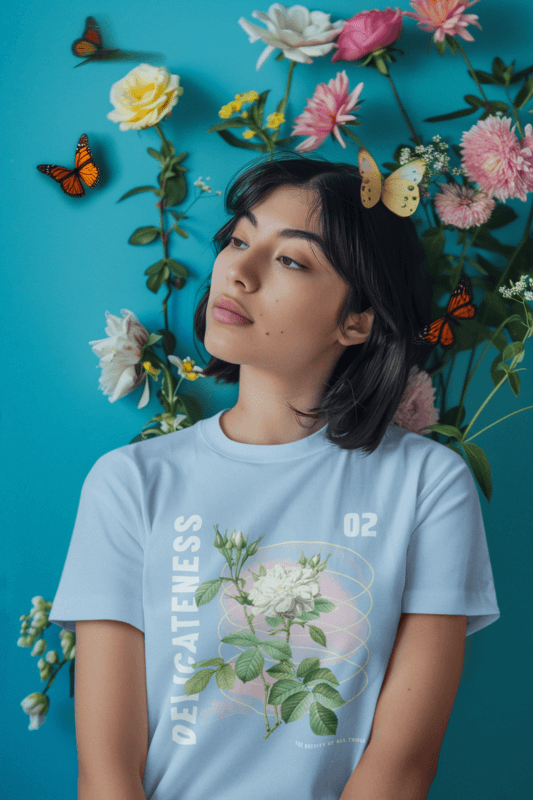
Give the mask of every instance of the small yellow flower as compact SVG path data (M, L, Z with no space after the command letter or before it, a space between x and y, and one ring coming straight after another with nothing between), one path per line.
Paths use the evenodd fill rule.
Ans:
M242 118L245 119L248 117L248 113L247 111L243 111L241 115Z
M248 92L235 95L235 100L240 100L244 103L252 102L256 101L259 97L258 91L253 90Z
M229 104L222 106L218 113L221 118L223 119L227 119L232 116L233 111L234 110L230 108L230 104Z
M193 381L200 377L204 377L202 368L196 366L196 362L187 357L182 360L175 356L171 355L168 357L169 361L177 367L180 377Z
M250 129L246 129L242 134L243 138L248 139L252 138L255 134L255 132L254 131Z
M160 370L154 368L150 361L146 361L142 363L143 368L157 381Z
M266 127L273 129L278 129L283 122L285 122L285 118L282 112L274 112L269 114L267 118L267 123Z

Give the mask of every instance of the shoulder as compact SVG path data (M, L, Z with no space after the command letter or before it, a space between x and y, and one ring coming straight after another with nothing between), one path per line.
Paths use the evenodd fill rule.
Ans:
M142 480L145 475L162 468L165 464L178 462L189 457L198 433L196 424L177 431L119 447L107 452L98 458L89 472L85 481L85 485L104 484L115 486L126 485L133 490L137 481Z

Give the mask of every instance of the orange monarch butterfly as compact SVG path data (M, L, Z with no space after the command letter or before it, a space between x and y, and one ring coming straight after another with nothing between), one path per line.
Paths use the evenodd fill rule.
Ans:
M478 308L473 302L472 286L469 277L465 275L458 283L449 300L445 314L425 327L418 333L413 342L417 344L440 344L445 350L454 346L455 340L452 324L458 325L460 319L471 319L476 315Z
M84 181L87 186L92 187L96 186L99 180L99 169L93 159L88 143L88 138L86 134L82 134L78 142L75 153L75 166L71 169L57 165L45 164L38 165L37 169L44 174L48 175L60 184L63 191L71 197L82 197L85 193L80 178Z
M109 50L103 49L100 29L94 17L90 16L86 18L85 27L82 37L75 40L71 47L72 53L77 57L86 59L83 63L93 60L106 59L120 51L116 49ZM74 66L81 66L82 64L78 64Z

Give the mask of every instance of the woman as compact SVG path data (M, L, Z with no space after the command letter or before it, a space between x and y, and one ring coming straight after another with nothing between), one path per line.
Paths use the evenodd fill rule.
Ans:
M79 512L50 620L77 633L75 700L80 800L245 800L269 796L307 800L423 800L431 785L462 670L465 637L500 617L479 502L472 476L462 457L439 443L391 424L412 368L425 364L428 348L412 343L415 335L430 319L430 288L413 222L395 215L380 203L368 210L360 202L360 176L356 167L302 158L284 157L254 165L236 180L225 199L231 218L215 237L217 253L209 286L195 312L195 332L211 357L205 375L240 384L237 404L184 430L112 451L99 459L84 484Z

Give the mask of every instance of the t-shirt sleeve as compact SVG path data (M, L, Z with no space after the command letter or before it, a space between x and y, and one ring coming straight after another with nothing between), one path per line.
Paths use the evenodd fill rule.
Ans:
M145 533L140 505L141 493L138 476L131 459L124 454L124 447L101 457L90 471L83 486L75 524L59 584L49 615L49 621L75 633L75 620L111 619L126 622L144 631L143 596L143 574Z
M406 578L400 611L408 613L449 614L467 615L467 636L497 620L500 615L495 590L481 508L476 485L469 468L462 456L448 449L446 454L435 451L425 464L426 481L420 491L412 533L407 551Z

